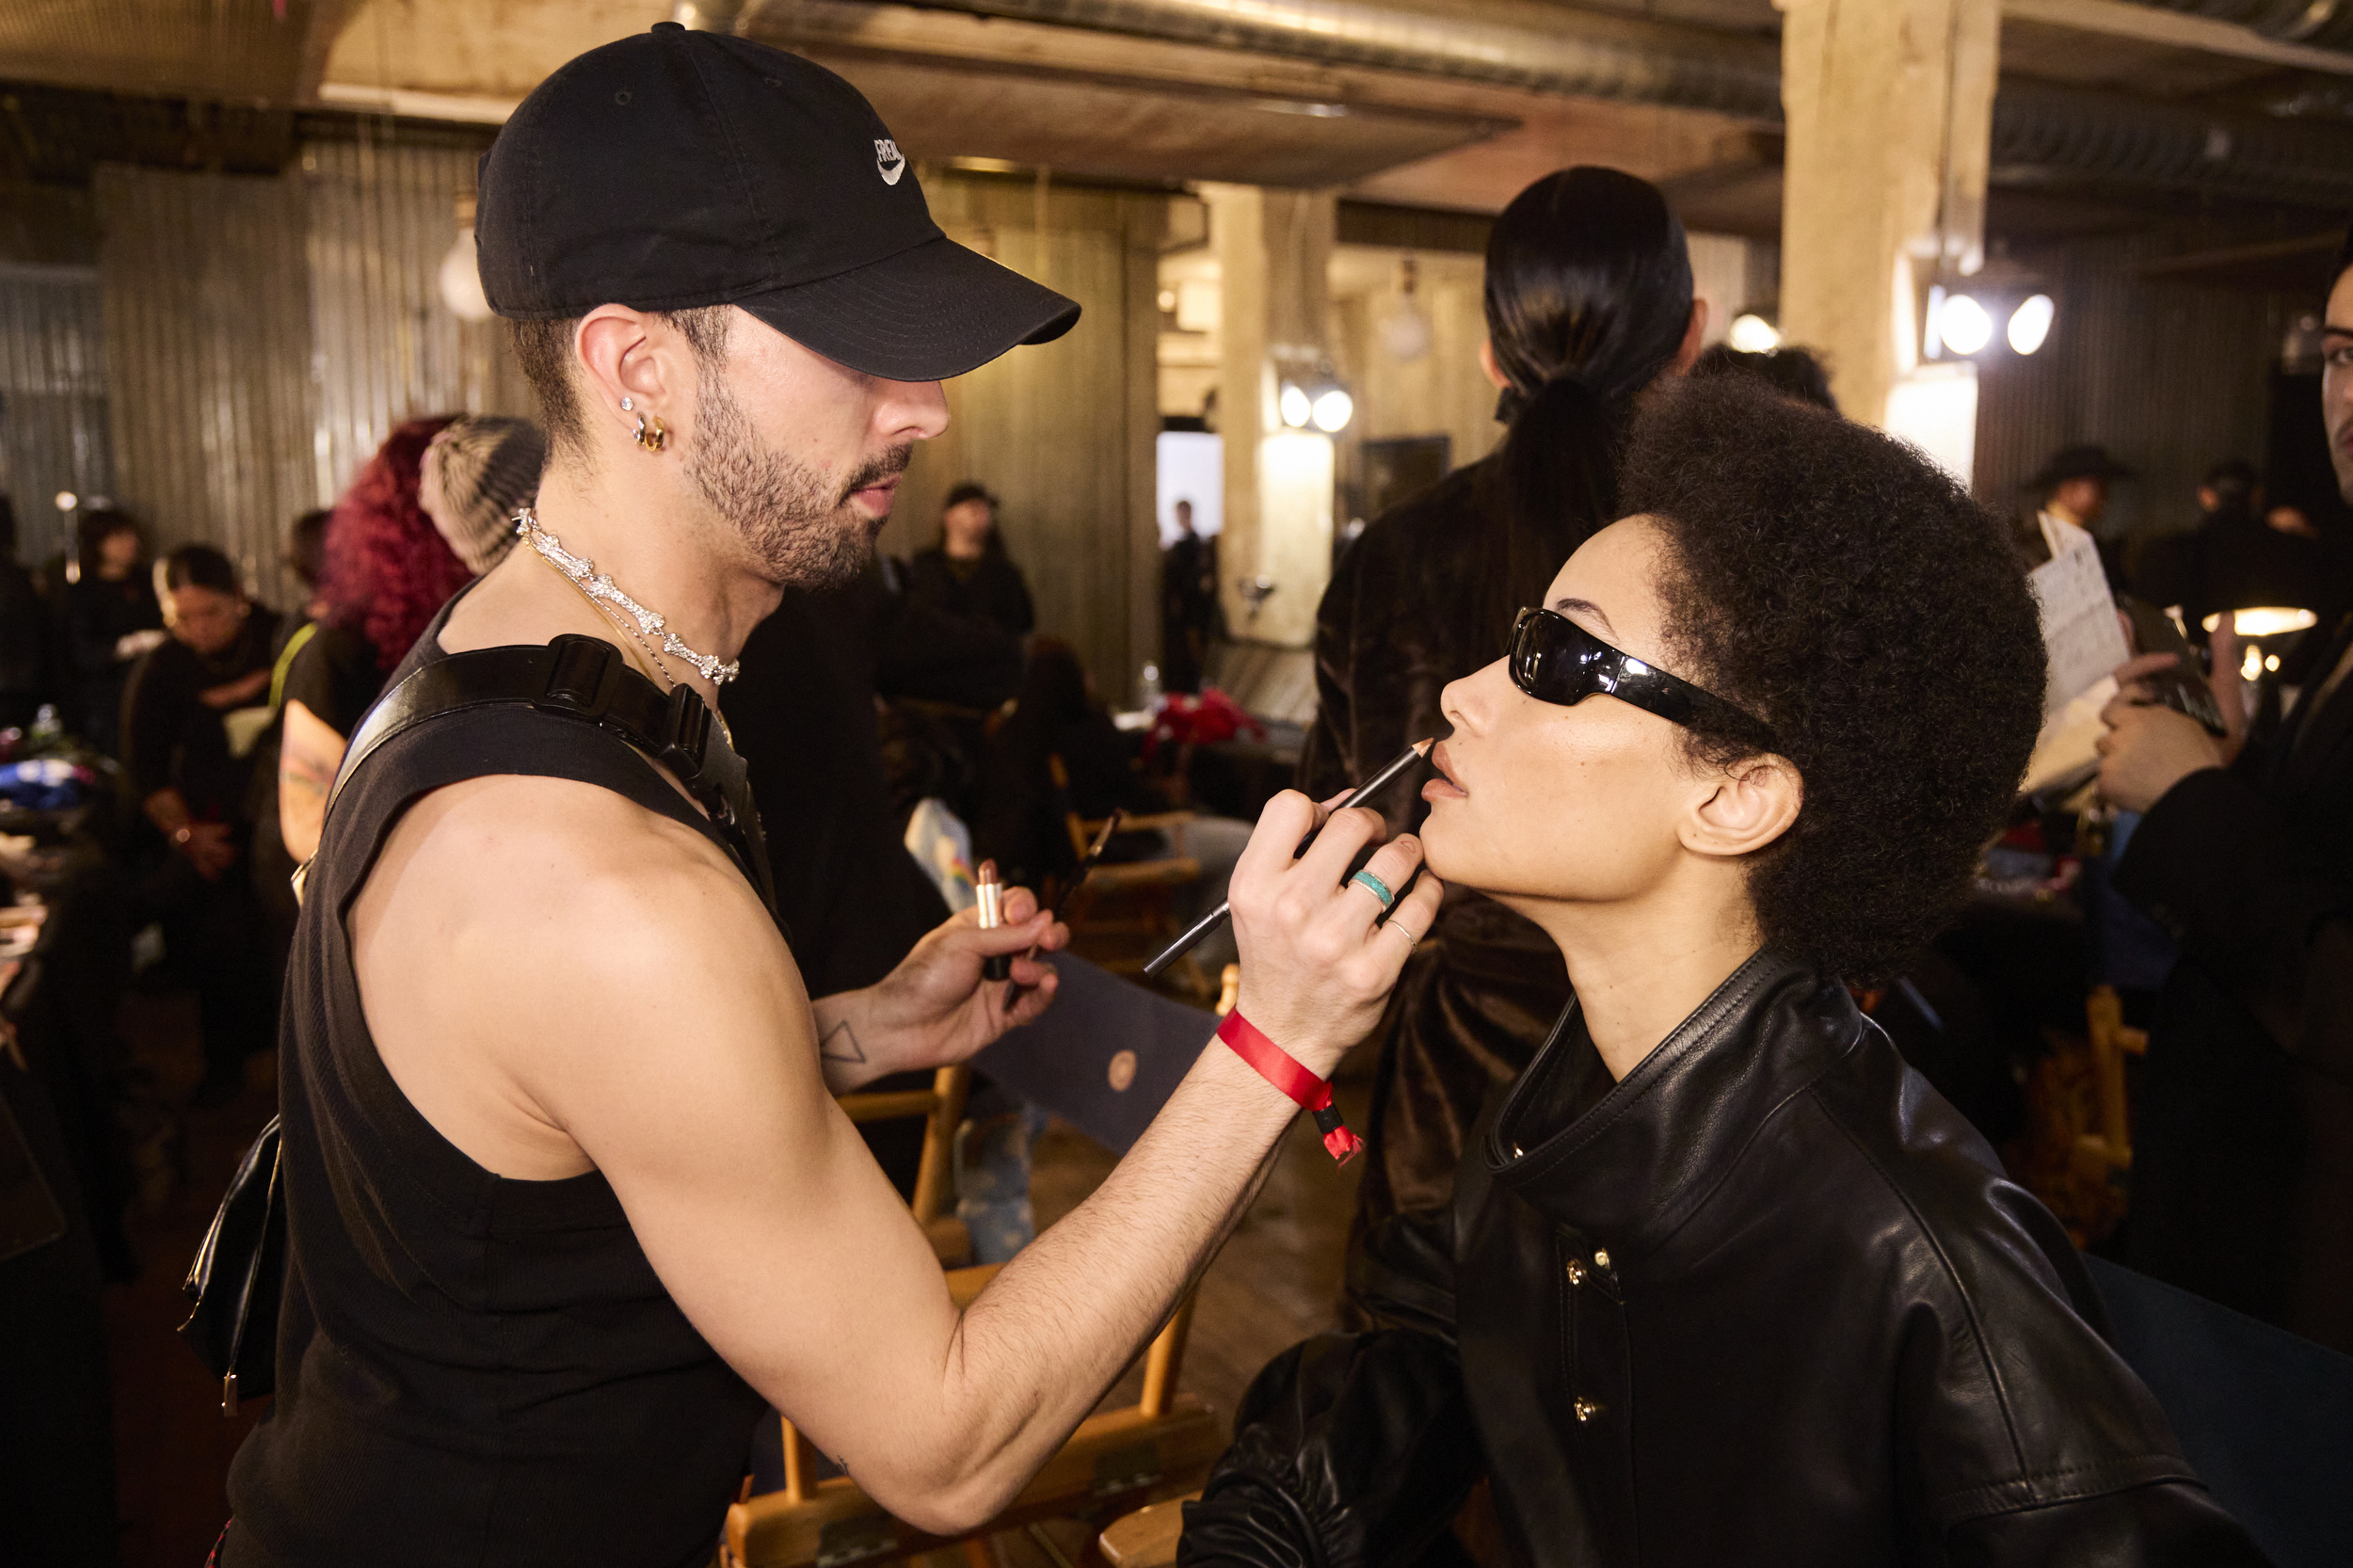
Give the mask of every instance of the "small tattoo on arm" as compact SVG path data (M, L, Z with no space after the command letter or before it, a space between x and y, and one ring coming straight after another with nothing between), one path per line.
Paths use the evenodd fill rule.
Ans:
M821 1040L820 1054L823 1060L863 1064L868 1059L857 1042L849 1023L844 1020L836 1024Z

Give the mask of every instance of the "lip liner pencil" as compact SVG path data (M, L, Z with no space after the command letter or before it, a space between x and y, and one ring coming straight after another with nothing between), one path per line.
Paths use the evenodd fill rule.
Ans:
M1049 919L1059 920L1071 899L1082 886L1124 819L1124 808L1114 808L1083 857L1072 879L1062 890L1049 913ZM1010 1011L1022 988L1018 982L1009 980L1002 1005ZM1040 950L1034 943L1024 956L1034 962Z
M1224 902L1144 967L1143 974L1154 979L1230 917L1230 903ZM1389 783L1426 756L1434 743L1434 737L1416 743L1355 789L1333 809L1345 809ZM1311 832L1300 844L1293 855L1303 854L1316 836Z

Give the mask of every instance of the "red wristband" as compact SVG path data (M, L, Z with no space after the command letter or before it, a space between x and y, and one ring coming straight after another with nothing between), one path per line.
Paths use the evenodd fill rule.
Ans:
M1313 1116L1327 1152L1340 1164L1345 1164L1363 1149L1362 1142L1345 1124L1334 1104L1330 1082L1316 1076L1236 1011L1229 1011L1217 1029L1217 1037L1276 1088Z

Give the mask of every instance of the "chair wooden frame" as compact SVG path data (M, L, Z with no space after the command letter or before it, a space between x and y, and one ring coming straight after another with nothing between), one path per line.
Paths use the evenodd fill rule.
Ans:
M837 1103L855 1125L923 1116L926 1129L910 1209L944 1268L956 1268L970 1262L972 1250L968 1230L952 1210L953 1140L969 1093L970 1068L959 1065L936 1069L930 1089L853 1093L838 1096Z
M1111 973L1139 975L1151 953L1178 934L1170 913L1169 895L1176 888L1199 882L1203 872L1198 858L1184 852L1184 829L1197 814L1187 810L1123 817L1122 831L1159 831L1168 834L1173 853L1154 859L1096 865L1067 915L1075 934L1082 927L1089 936L1142 937L1150 951L1096 956L1096 961ZM1084 820L1075 808L1064 811L1064 825L1075 855L1082 860L1106 820ZM1179 984L1205 1000L1212 990L1207 976L1188 953L1172 969ZM1096 901L1106 897L1133 899L1135 913L1100 918L1091 914ZM1048 758L1048 772L1058 796L1069 800L1067 766L1058 754Z
M881 1564L963 1542L975 1568L990 1568L983 1544L989 1536L1048 1518L1080 1516L1109 1521L1153 1502L1194 1494L1227 1442L1221 1424L1206 1404L1177 1389L1196 1300L1189 1290L1143 1352L1141 1391L1136 1405L1090 1415L1006 1509L978 1530L949 1538L927 1533L888 1514L848 1476L818 1480L815 1451L788 1416L780 1419L786 1486L778 1492L739 1499L728 1511L719 1558L720 1568L840 1568L853 1562ZM932 1174L935 1144L945 1157L965 1100L963 1080L951 1086L948 1075L964 1069L942 1069L932 1092L842 1097L856 1121L922 1112L934 1118L926 1132L924 1174ZM974 1301L1002 1265L952 1268L945 1276L952 1301L960 1312ZM1230 1011L1239 988L1240 968L1228 964L1223 972L1218 1012ZM917 1215L928 1193L936 1206L946 1182L943 1163L934 1188L918 1175Z
M2080 1135L2077 1146L2086 1158L2100 1161L2117 1173L2129 1172L2133 1158L2124 1056L2147 1053L2148 1032L2124 1025L2121 996L2113 985L2102 984L2092 988L2087 1001L2087 1026L2097 1079L2100 1132Z
M783 1422L786 1487L778 1492L738 1501L728 1512L720 1560L724 1568L834 1568L856 1561L880 1564L989 1536L1043 1519L1077 1515L1113 1516L1152 1501L1194 1491L1225 1444L1219 1421L1199 1400L1176 1391L1193 1305L1189 1294L1144 1353L1144 1390L1136 1405L1090 1416L1005 1510L980 1528L960 1536L936 1536L892 1517L846 1475L817 1480L814 1450L788 1419ZM950 1293L960 1309L976 1297L1000 1266L992 1265L950 1272Z

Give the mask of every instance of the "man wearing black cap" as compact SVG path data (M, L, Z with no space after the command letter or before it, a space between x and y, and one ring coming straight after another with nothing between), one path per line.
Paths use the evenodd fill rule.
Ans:
M2160 992L2137 1110L2126 1259L2146 1272L2353 1353L2353 615L2315 627L2293 657L2298 696L2273 732L2217 741L2196 723L2154 702L2139 678L2173 663L2170 655L2148 654L2119 668L2124 691L2109 705L2099 787L2114 804L2146 813L2116 870L2114 884L2171 931L2184 952ZM2347 232L2324 315L2323 418L2341 490L2353 501L2353 232ZM2212 635L2216 684L2226 713L2247 712L2237 679L2241 648L2226 616Z
M237 1456L220 1559L233 1568L284 1564L706 1563L763 1404L776 1403L884 1505L919 1528L959 1531L992 1517L1083 1417L1205 1262L1295 1106L1237 1054L1210 1048L1100 1191L957 1312L929 1247L827 1091L966 1057L1051 998L1052 970L1015 957L1016 1007L981 964L1061 935L1024 890L1008 894L1001 929L952 920L876 986L811 1001L761 898L758 836L707 786L725 734L686 746L748 633L790 586L836 584L863 568L912 446L946 423L939 379L1071 327L1075 306L945 239L890 135L849 85L801 59L738 39L664 24L571 61L521 104L482 165L478 236L486 295L507 317L545 412L550 460L520 546L429 627L355 741L308 875L280 1056L287 1265L273 1410ZM1303 860L1290 856L1316 808L1280 796L1232 888L1251 971L1239 1009L1318 1080L1370 1025L1406 952L1341 877L1378 830L1370 812L1335 816ZM412 694L517 666L551 671L534 706L496 702L385 732ZM593 665L595 691L674 716L659 756L550 708L589 700L560 677ZM1427 929L1439 893L1430 877L1395 904L1408 935ZM1406 888L1419 852L1410 840L1378 851L1371 874ZM827 824L769 824L781 856Z
M2089 538L2105 506L2110 483L2134 476L2134 471L2113 459L2099 444L2081 444L2061 449L2024 488L2041 498L2035 518L2022 520L2013 532L2021 554L2028 568L2041 566L2083 538Z

